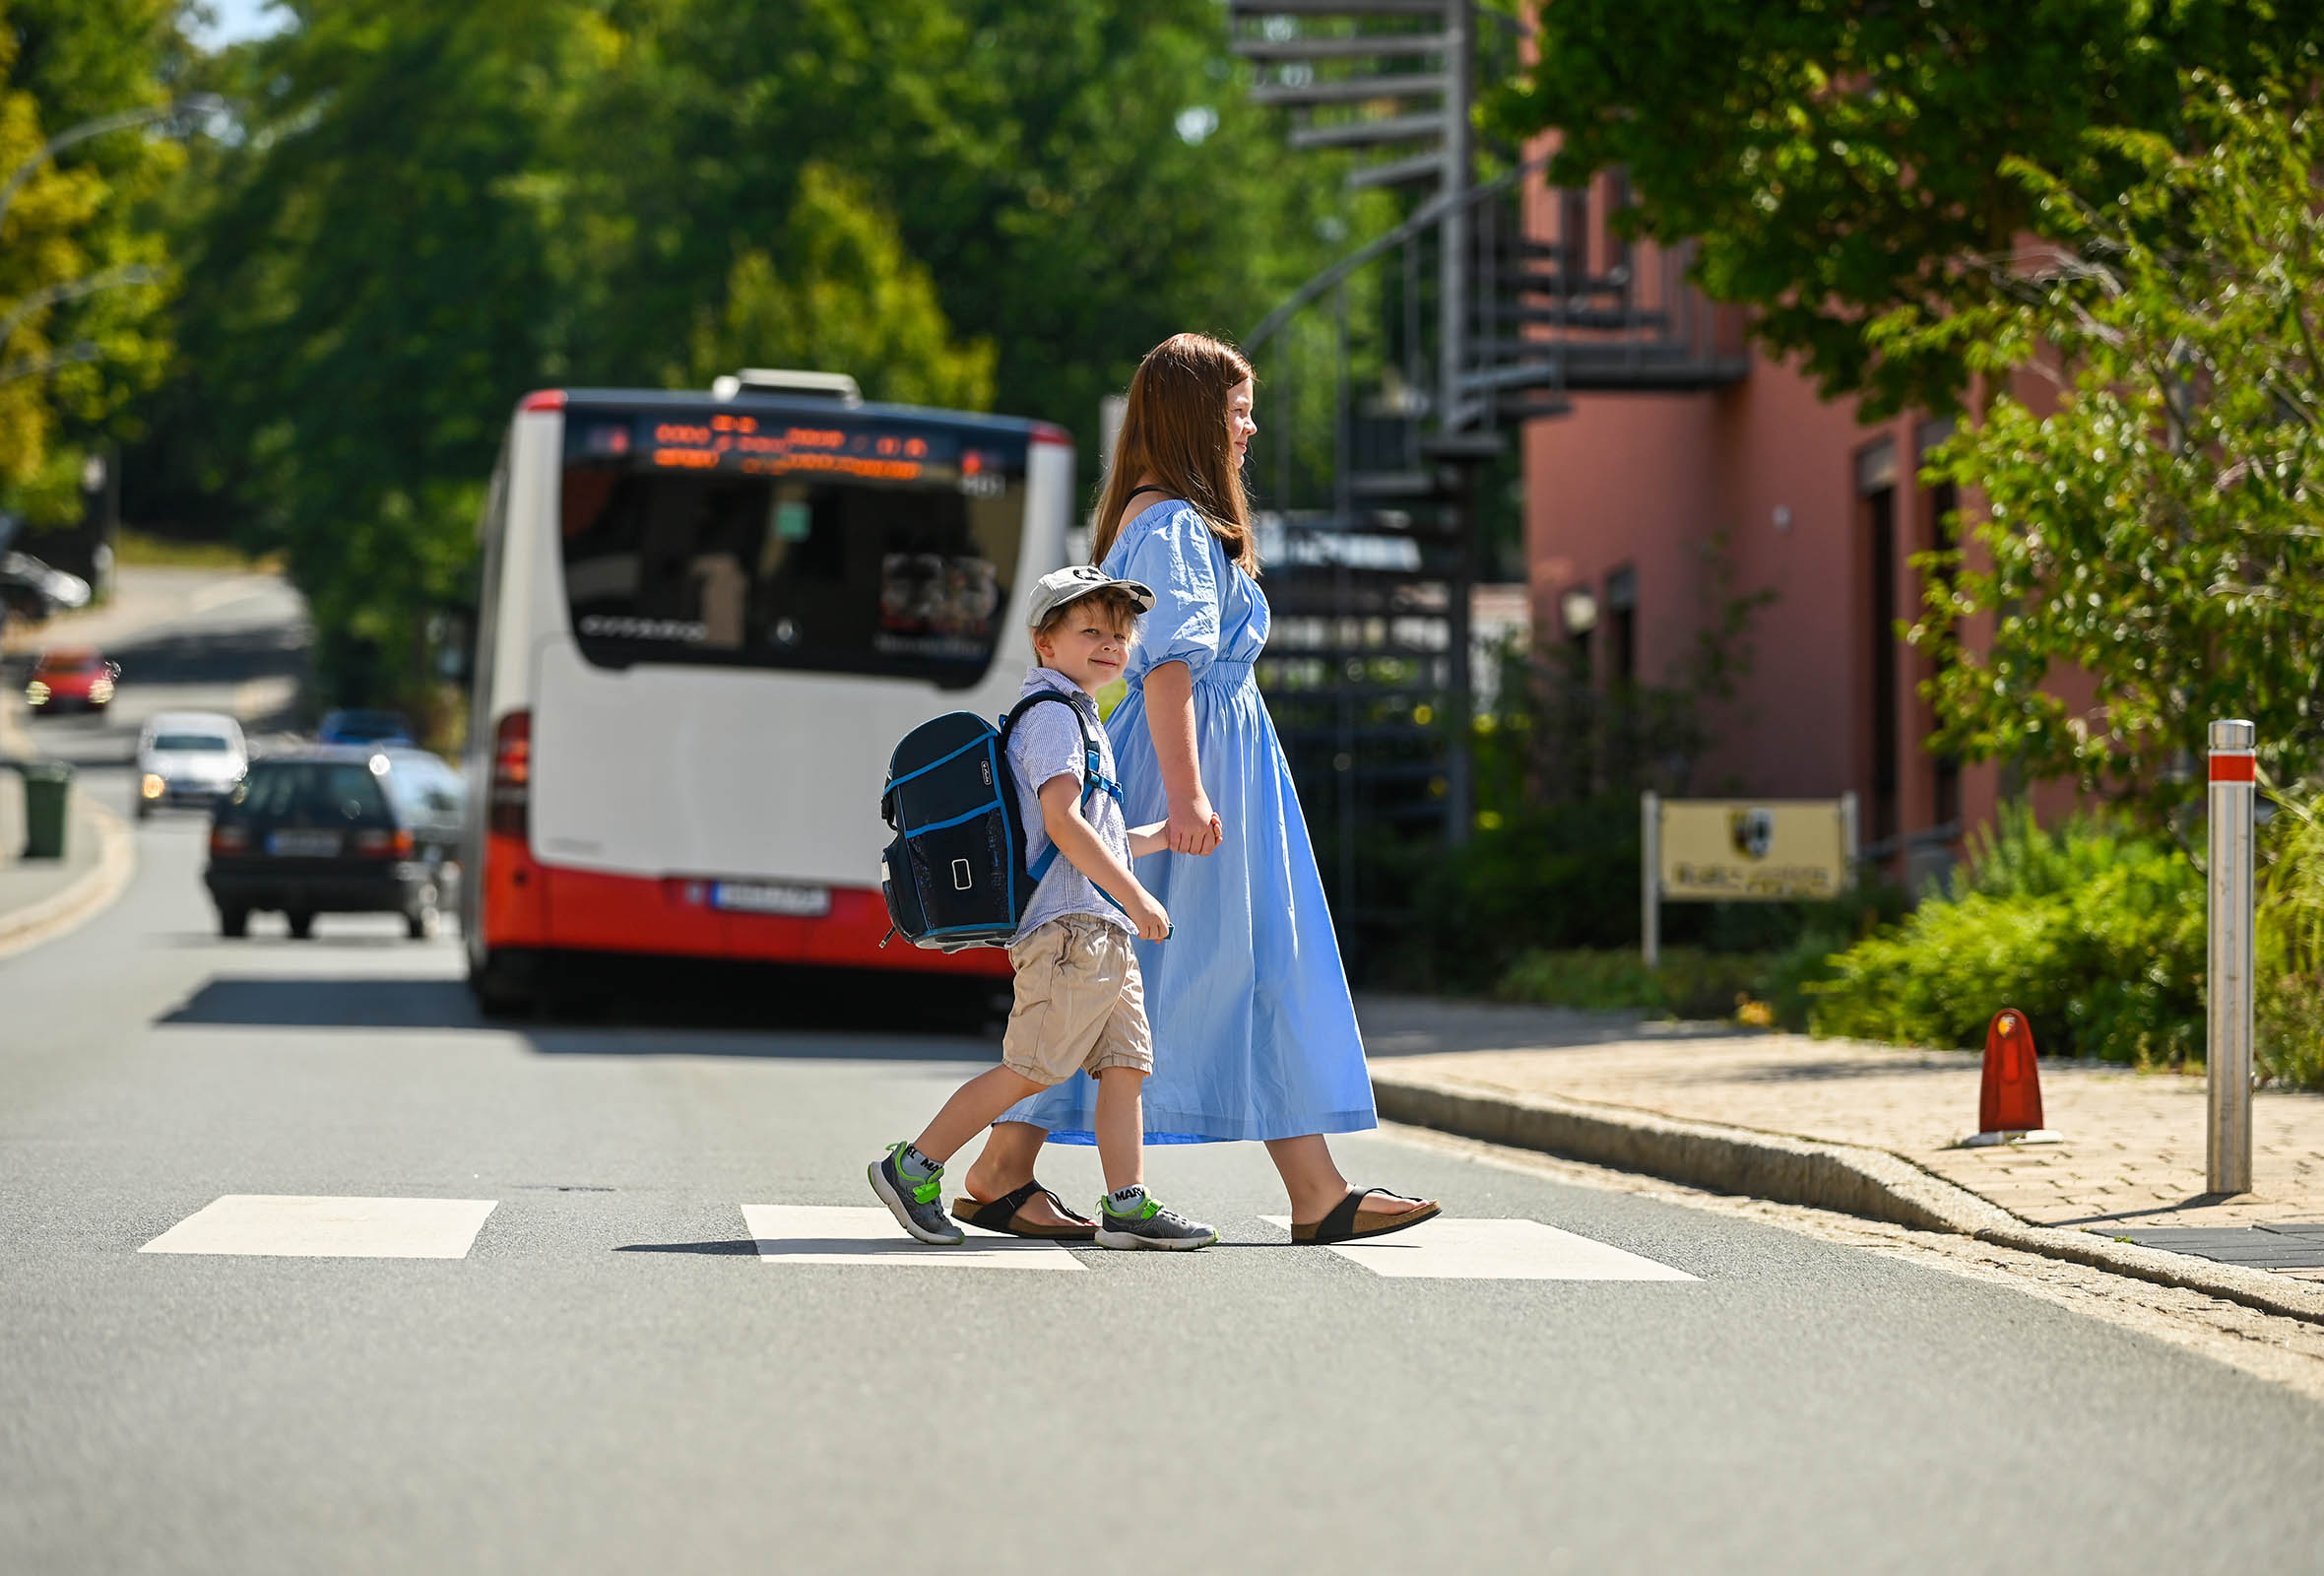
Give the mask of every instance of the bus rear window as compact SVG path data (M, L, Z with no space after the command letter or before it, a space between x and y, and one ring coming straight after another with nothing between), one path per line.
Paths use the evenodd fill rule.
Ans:
M560 507L561 557L574 632L585 660L612 669L646 662L812 670L926 679L947 689L974 686L989 669L1005 614L1022 536L1025 438L1017 434L835 413L809 424L737 414L602 413L569 411Z

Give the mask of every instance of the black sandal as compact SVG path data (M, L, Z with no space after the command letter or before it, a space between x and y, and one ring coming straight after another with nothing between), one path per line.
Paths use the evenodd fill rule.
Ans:
M1293 1223L1290 1228L1293 1243L1303 1245L1326 1245L1387 1235L1423 1222L1441 1214L1441 1206L1435 1202L1416 1199L1382 1188L1352 1188L1321 1221L1305 1225ZM1361 1209L1364 1201L1376 1194L1420 1205L1418 1209L1392 1215Z
M1031 1239L1070 1241L1094 1241L1096 1223L1065 1205L1059 1197L1034 1180L989 1203L963 1196L955 1200L950 1214L965 1223L987 1231ZM1061 1227L1023 1227L1014 1222L1017 1212L1036 1196L1046 1197L1059 1213L1077 1224Z

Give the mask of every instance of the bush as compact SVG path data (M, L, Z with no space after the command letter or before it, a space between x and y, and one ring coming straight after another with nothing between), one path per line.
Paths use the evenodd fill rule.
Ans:
M2324 992L2312 976L2295 974L2277 977L2257 998L2254 1052L2257 1073L2262 1083L2293 1088L2324 1089Z
M1591 950L1534 951L1521 955L1503 976L1494 993L1499 999L1580 1009L1640 1009L1685 1018L1730 1018L1746 1001L1756 996L1769 959L1763 954L1721 953L1689 948L1665 949L1659 968L1648 969L1639 952Z
M2027 1014L2043 1051L2149 1065L2180 1063L2202 1055L2205 908L2201 879L2177 849L2092 818L2045 833L2020 809L1975 845L1956 896L1929 896L1908 918L1839 954L1832 978L1804 984L1814 1032L1939 1046L1977 1046L1992 1013L2007 1005Z

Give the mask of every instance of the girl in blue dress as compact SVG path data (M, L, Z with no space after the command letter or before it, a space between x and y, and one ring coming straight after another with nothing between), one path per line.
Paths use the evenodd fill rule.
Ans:
M1139 875L1173 918L1173 940L1137 946L1156 1056L1144 1102L1148 1143L1255 1140L1265 1142L1289 1193L1294 1241L1325 1243L1387 1234L1436 1215L1436 1203L1350 1185L1335 1166L1325 1136L1377 1126L1365 1056L1327 907L1294 784L1252 672L1270 624L1240 475L1253 424L1253 369L1234 349L1202 335L1179 334L1147 355L1132 381L1114 461L1095 519L1093 556L1109 575L1138 581L1156 593L1127 672L1128 694L1108 720L1130 824L1167 820L1171 857L1140 866ZM1033 1180L1033 1160L1044 1138L1089 1143L1091 1089L1075 1078L1012 1108L994 1129L954 1213L993 1228L1053 1237L1085 1224Z

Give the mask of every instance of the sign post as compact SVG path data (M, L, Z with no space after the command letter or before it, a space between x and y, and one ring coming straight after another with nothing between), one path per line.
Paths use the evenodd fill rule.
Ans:
M2208 778L2209 865L2207 1001L2207 1189L2214 1194L2242 1194L2252 1189L2251 1086L2253 1063L2255 958L2253 834L2256 770L2254 723L2244 720L2216 720L2209 725Z
M1649 789L1642 794L1642 927L1644 962L1648 969L1657 968L1659 961L1660 856L1660 796Z
M1723 901L1775 901L1835 898L1851 884L1856 851L1856 806L1854 793L1818 801L1665 800L1651 791L1642 794L1642 924L1644 959L1649 968L1659 965L1659 910L1665 900Z

